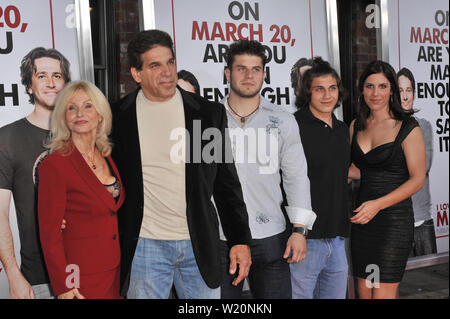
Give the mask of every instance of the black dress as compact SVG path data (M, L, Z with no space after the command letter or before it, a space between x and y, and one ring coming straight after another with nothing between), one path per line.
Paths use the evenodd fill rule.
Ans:
M401 282L413 240L414 218L411 199L407 198L403 201L378 212L376 216L366 224L351 224L351 247L353 275L360 278L365 278L374 273L373 265L378 266L380 271L380 282L385 283ZM419 124L413 116L403 121L399 132L394 142L383 144L364 154L357 142L356 129L353 135L351 149L353 162L361 170L361 182L357 200L357 207L366 201L377 199L395 190L410 178L406 161L401 144L411 131Z

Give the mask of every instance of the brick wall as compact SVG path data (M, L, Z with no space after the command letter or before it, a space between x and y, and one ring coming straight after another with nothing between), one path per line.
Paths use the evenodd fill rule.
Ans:
M362 72L371 61L377 60L377 45L376 30L378 29L372 28L370 29L366 27L366 17L370 14L365 12L367 6L375 2L372 0L365 0L361 1L353 1L354 6L352 14L353 28L352 32L353 40L352 48L353 54L353 76L357 82Z
M119 69L120 71L119 78L120 98L136 89L136 84L130 74L127 56L127 47L129 42L139 31L139 9L138 0L116 0L116 31L119 42L118 46L120 59L119 63L120 65Z

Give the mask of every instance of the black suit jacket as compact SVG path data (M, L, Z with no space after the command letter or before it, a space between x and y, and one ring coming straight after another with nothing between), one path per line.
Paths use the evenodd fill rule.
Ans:
M229 138L225 130L227 123L226 111L222 104L211 102L199 96L185 91L178 87L182 95L184 107L186 130L190 133L186 138L186 189L187 219L190 237L198 266L201 274L207 285L212 288L217 288L221 281L218 222L217 215L211 200L213 194L224 232L230 246L238 244L250 244L251 238L246 207L243 198L241 187L234 163L226 163L225 158L228 151L228 159L231 151L224 141ZM121 294L125 296L129 285L131 266L135 251L143 217L144 202L142 168L136 113L136 99L139 89L125 97L118 103L113 106L113 129L112 138L114 146L112 156L122 177L123 185L128 195L118 214L119 222L119 235L121 246ZM194 135L193 128L195 120L200 120L201 126L201 133L208 128L216 128L220 130L222 138L220 145L222 149L220 162L205 163L200 155L193 155ZM202 149L210 141L201 140ZM199 143L198 138L194 143Z

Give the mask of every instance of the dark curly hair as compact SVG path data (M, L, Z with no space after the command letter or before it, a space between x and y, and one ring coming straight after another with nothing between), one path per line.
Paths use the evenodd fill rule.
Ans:
M139 32L129 43L127 51L129 66L138 70L142 70L142 62L141 55L156 46L160 46L169 48L172 52L172 56L175 57L173 47L173 42L169 34L163 31L155 29L151 29L153 30L148 30Z
M260 42L252 40L238 40L230 45L228 49L226 54L226 58L227 68L231 69L236 55L244 55L242 54L254 55L260 57L262 61L263 67L267 64L268 59L266 55L264 46Z
M365 100L363 93L366 80L370 75L381 73L387 78L390 83L391 93L391 97L389 101L389 111L396 120L402 121L414 114L415 110L406 110L402 108L398 84L395 71L391 65L381 60L377 60L370 63L363 72L360 77L358 87L359 95L357 107L357 113L355 121L355 130L360 131L365 130L367 126L367 120L371 113L371 111Z
M341 102L345 99L346 93L343 87L342 82L338 74L331 66L329 62L325 61L320 57L315 57L311 62L311 69L308 69L303 75L301 79L301 83L298 95L295 103L298 108L306 108L310 106L311 100L311 89L312 83L315 78L323 76L330 75L336 80L339 92L338 101Z
M292 66L290 75L291 81L291 86L294 90L296 96L297 95L299 94L299 81L301 80L302 76L299 69L304 66L312 66L313 59L301 58Z
M47 49L43 47L38 47L33 49L22 59L20 68L21 82L25 87L25 93L29 95L29 103L34 104L35 100L33 93L29 93L29 89L32 85L32 77L36 69L35 60L41 58L46 57L54 59L59 61L62 74L66 83L69 83L71 81L70 70L70 62L60 52L56 50L51 48Z

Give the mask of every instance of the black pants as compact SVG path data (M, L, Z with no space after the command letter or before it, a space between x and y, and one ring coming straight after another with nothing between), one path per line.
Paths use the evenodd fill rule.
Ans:
M430 254L436 253L437 251L435 231L433 221L433 219L429 219L419 226L414 228L414 240L412 244L412 248L411 250L410 257L420 256Z
M283 233L263 239L253 239L250 247L252 262L248 278L252 295L254 299L292 299L292 293L289 264L283 257L286 246L287 238L290 232L283 232ZM232 282L237 276L237 271L235 275L229 275L229 266L230 262L229 255L229 248L226 241L221 241L221 248L222 277L221 296L222 299L241 299L244 280L237 286L233 286Z

